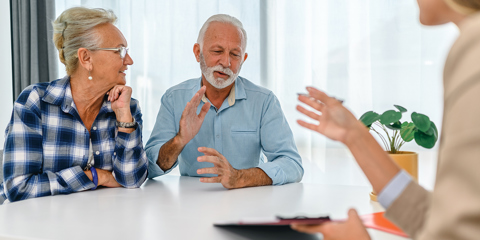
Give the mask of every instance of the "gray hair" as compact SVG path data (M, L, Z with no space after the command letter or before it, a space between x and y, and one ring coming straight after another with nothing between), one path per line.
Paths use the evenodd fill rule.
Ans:
M241 32L243 36L243 40L242 45L243 51L245 54L245 51L247 43L247 34L244 28L243 29L243 24L236 18L232 16L225 14L216 14L218 15L214 15L207 19L207 21L205 22L200 30L197 40L197 43L200 44L200 49L203 49L204 36L211 22L218 22L230 24L234 26Z
M77 53L79 48L84 48L91 49L100 47L101 36L95 31L95 27L99 25L109 23L114 24L117 18L113 12L114 11L97 8L95 9L91 9L83 7L74 7L64 11L54 22L52 22L54 32L53 39L55 45L59 52L60 61L66 66L67 75L72 75L76 70L78 66L78 58Z

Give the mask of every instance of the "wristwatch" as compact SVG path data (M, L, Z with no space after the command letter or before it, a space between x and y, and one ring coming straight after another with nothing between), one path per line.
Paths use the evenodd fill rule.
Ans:
M136 122L133 118L133 122L122 122L116 121L116 126L122 128L136 128Z

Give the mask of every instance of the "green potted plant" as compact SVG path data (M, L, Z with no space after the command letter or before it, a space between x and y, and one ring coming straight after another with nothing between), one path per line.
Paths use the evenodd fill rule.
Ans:
M407 171L414 179L418 181L418 154L414 152L400 151L401 147L407 142L414 140L418 145L428 149L433 148L438 139L438 131L435 124L426 115L414 112L411 115L411 122L405 121L401 123L402 114L408 111L403 107L398 105L394 105L397 110L388 110L381 114L371 111L364 113L359 120L367 127L378 135L384 145L385 149L399 166ZM373 191L370 195L372 200L376 200L376 195Z

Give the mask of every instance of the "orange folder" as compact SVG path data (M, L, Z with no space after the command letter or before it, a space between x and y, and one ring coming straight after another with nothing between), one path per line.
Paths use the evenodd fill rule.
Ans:
M386 232L404 237L410 237L399 228L387 219L384 216L384 212L376 212L378 213L367 214L360 216L364 224L367 228L370 228Z

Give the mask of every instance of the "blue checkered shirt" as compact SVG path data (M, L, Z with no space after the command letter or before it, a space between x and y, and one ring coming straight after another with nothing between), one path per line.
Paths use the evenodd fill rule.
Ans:
M133 116L138 124L136 130L131 133L119 132L116 127L116 117L106 97L89 133L79 116L73 100L70 85L69 76L49 83L41 83L29 86L20 95L14 105L10 122L6 129L4 152L4 181L0 186L0 203L17 201L37 197L78 192L93 188L94 184L83 171L88 163L90 138L92 142L95 168L111 171L117 182L127 188L140 187L147 177L148 161L142 144L142 115L137 100L131 99L131 111Z

